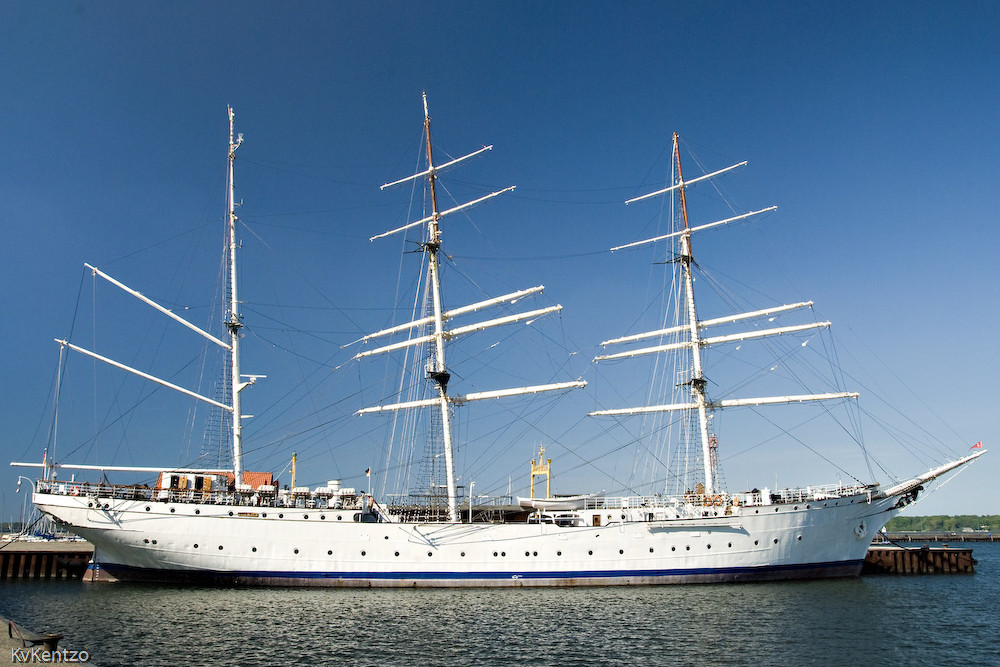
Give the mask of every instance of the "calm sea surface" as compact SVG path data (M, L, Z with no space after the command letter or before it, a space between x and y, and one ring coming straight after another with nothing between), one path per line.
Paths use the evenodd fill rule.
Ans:
M94 585L77 582L13 582L0 585L0 612L35 630L49 629L63 633L66 648L87 650L96 665L584 665L849 665L877 663L903 665L1000 665L998 606L1000 602L1000 544L971 545L979 562L975 575L885 576L833 581L619 588L478 590L219 589L137 585Z

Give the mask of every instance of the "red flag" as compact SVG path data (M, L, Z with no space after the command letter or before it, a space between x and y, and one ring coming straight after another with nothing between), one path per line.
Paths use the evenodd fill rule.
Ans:
M366 469L365 473L367 477L370 477L370 467Z
M982 448L982 443L983 442L979 441L973 445L970 449Z

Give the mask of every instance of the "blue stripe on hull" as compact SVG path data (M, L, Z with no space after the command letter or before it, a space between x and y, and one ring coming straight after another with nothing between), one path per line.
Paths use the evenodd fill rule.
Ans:
M376 587L555 586L618 585L762 581L859 576L863 560L742 568L712 568L645 570L599 570L539 572L329 572L251 571L228 572L205 570L166 570L134 567L105 563L98 564L100 568L121 581L260 586Z

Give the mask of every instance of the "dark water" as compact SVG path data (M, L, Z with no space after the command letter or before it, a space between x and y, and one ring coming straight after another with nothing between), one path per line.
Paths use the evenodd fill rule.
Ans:
M88 650L97 665L307 665L853 665L874 663L916 665L1000 665L998 606L1000 599L1000 544L971 545L979 563L975 575L893 576L830 581L619 588L486 590L401 590L223 589L128 585L93 585L76 582L13 582L0 585L0 612L35 630L48 629L65 634L67 648Z

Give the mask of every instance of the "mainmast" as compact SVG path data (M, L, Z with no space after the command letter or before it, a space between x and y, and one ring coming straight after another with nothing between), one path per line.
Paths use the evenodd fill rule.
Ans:
M431 216L428 221L427 240L422 246L428 255L429 279L432 291L432 300L434 331L434 365L428 368L428 377L435 382L438 395L444 448L449 515L450 521L458 521L457 497L451 429L450 408L447 391L450 375L447 370L444 344L445 334L442 313L438 253L440 246L439 211L436 196L436 174L433 159L430 131L430 122L426 94L422 95L424 108L424 122L428 171L428 183L431 200Z
M436 179L439 171L493 148L488 146L441 165L434 165L430 131L430 122L426 94L423 94L427 170L384 185L382 189L420 178L427 177L431 201L431 215L373 237L371 241L426 224L426 239L421 246L428 259L428 281L431 292L432 314L364 336L362 343L378 337L407 332L432 325L433 331L427 335L411 336L405 340L358 353L356 359L418 345L433 344L433 359L427 368L427 378L434 382L436 396L432 398L375 406L358 410L358 414L424 407L430 407L440 410L447 482L449 521L459 522L454 456L454 446L451 425L451 406L473 401L493 399L580 387L587 385L580 380L542 385L476 392L460 395L450 395L447 390L450 378L445 355L445 343L462 335L521 321L532 321L541 316L562 310L561 304L446 329L451 319L506 303L510 304L543 290L543 286L537 286L449 310L443 311L439 255L441 244L440 220L444 217L514 189L512 186L443 211L439 209L436 197Z

